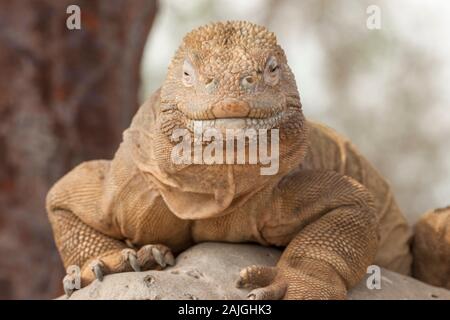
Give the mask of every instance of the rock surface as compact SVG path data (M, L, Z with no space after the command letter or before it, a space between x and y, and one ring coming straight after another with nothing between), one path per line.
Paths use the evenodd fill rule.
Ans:
M96 280L90 285L73 293L70 299L135 299L139 300L178 299L245 299L249 290L236 288L235 284L238 278L239 271L246 266L255 264L270 265L275 265L280 255L280 251L272 248L267 248L255 245L242 244L204 243L193 247L178 256L176 265L163 271L130 272L106 276L102 282ZM381 268L381 289L368 289L366 285L367 278L349 292L349 299L443 299L450 300L450 291L445 289L430 286L409 277L403 276Z

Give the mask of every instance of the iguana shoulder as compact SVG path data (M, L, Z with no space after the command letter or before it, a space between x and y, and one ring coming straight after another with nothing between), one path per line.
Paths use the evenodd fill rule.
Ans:
M374 197L375 211L379 221L378 227L379 247L375 263L404 274L411 274L412 257L410 251L410 244L412 236L412 231L396 201L390 185L379 171L362 155L351 141L333 129L319 122L308 121L310 142L306 156L301 168L307 170L331 170L354 179L366 187Z

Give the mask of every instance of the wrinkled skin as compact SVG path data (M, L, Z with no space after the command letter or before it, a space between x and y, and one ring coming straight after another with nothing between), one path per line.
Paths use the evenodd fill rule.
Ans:
M59 251L66 267L74 264L82 267L82 286L111 273L163 268L174 263L173 255L196 243L206 241L250 242L285 247L284 252L276 267L250 266L240 273L239 286L255 288L249 294L249 299L344 299L348 289L361 280L370 264L375 263L405 274L410 273L411 257L409 250L410 230L397 206L387 183L350 143L327 127L308 121L304 118L296 83L285 56L274 35L262 27L246 22L216 23L197 29L187 35L173 59L162 87L138 111L115 156L111 161L101 160L81 164L55 184L47 198L47 208ZM171 152L175 144L171 136L176 129L186 129L191 134L195 123L223 131L230 128L278 129L280 133L279 170L275 175L260 175L260 164L176 164L171 161ZM66 284L73 280L70 274L65 279Z

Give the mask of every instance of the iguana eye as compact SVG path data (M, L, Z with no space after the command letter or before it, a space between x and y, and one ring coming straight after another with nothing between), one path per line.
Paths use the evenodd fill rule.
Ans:
M188 59L186 59L183 64L183 68L182 73L183 71L182 77L182 81L185 86L189 87L195 84L196 80L196 75L194 67Z
M266 83L272 86L276 85L279 81L280 75L280 68L276 59L273 55L267 60L266 66L264 72L264 79Z

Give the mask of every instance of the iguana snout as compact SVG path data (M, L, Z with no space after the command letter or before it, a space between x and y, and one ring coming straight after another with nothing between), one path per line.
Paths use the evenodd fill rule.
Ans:
M216 104L212 107L212 111L213 115L217 118L239 118L248 117L250 110L250 105L245 101L234 99L224 99L224 100Z

